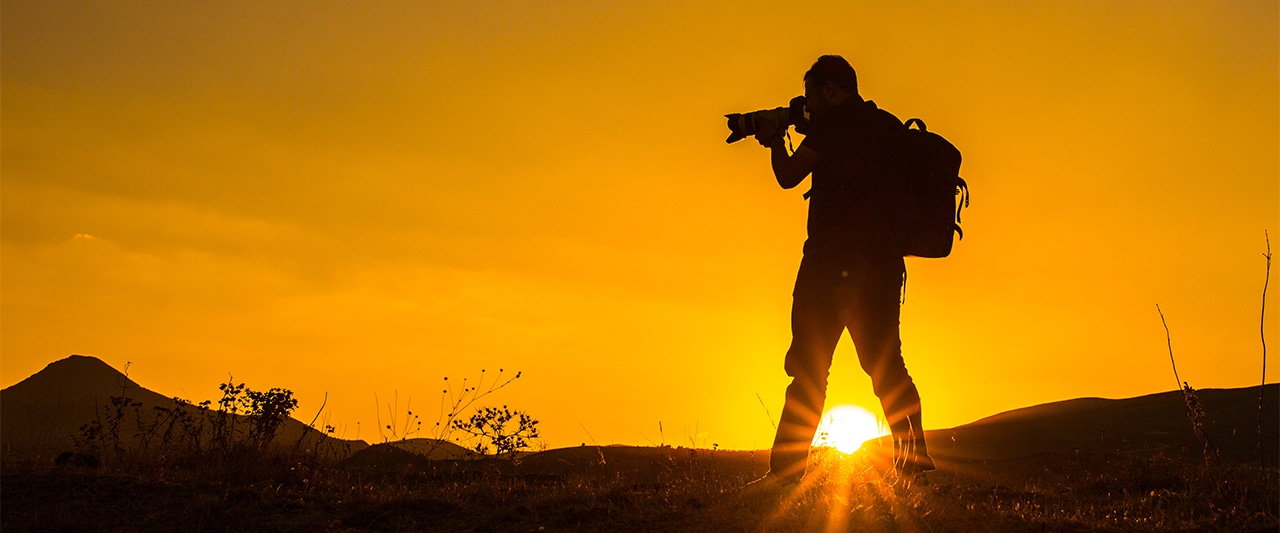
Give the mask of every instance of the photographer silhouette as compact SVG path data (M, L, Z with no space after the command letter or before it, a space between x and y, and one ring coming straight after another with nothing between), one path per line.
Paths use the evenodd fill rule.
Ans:
M898 119L859 96L855 69L839 55L824 55L804 75L805 102L809 117L809 131L795 152L789 155L783 136L787 129L769 121L759 121L755 139L771 151L771 166L780 187L791 190L812 174L807 225L808 234L795 284L791 320L793 340L785 356L784 368L791 378L770 458L769 477L786 486L804 475L810 446L823 412L829 371L836 346L845 329L849 331L862 368L870 377L893 435L895 471L908 478L916 478L935 468L924 441L920 396L902 357L899 329L900 297L906 275L901 249L894 241L892 202L877 201L877 192L887 190L894 154L895 134L904 127Z

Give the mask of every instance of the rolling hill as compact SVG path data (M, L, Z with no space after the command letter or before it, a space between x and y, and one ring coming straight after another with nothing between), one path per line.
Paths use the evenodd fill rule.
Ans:
M73 436L79 435L81 426L93 420L101 420L103 408L109 406L111 398L123 396L140 403L139 411L150 416L156 407L172 408L175 404L174 399L145 388L99 359L89 356L74 355L51 363L34 375L0 391L0 454L6 457L46 456L75 450ZM274 443L292 445L299 442L304 446L314 446L321 442L351 451L362 449L369 446L362 441L344 441L334 438L289 417L278 432ZM124 438L135 434L137 427L131 414L119 434Z
M1168 455L1201 455L1202 446L1195 436L1180 390L1124 399L1079 398L1003 412L953 429L926 431L931 453L953 461L982 461L1014 459L1049 453L1164 453ZM1258 387L1230 389L1204 389L1195 392L1206 414L1202 421L1205 432L1223 459L1244 462L1256 461L1258 457ZM1262 417L1267 465L1276 466L1280 453L1280 438L1276 429L1280 422L1280 384L1266 385Z
M1022 460L1050 454L1163 454L1191 458L1200 457L1201 445L1194 434L1180 390L1123 399L1081 398L1016 409L953 428L926 431L931 453L941 463L954 465ZM45 369L0 392L0 453L7 457L55 454L74 450L72 436L106 406L112 396L126 396L141 403L143 412L151 412L154 406L173 407L173 399L145 388L97 358L75 355L49 364ZM1249 463L1258 461L1258 387L1231 389L1205 389L1196 392L1206 414L1203 427L1224 460ZM655 459L647 457L642 447L572 447L525 455L526 464L549 470L601 463L607 455L611 464L651 465ZM424 450L432 450L432 460L470 458L469 452L451 443L436 444L428 439L416 439L390 444L395 450L372 449L354 461L398 463L408 459L404 453L421 455ZM1262 415L1265 463L1274 468L1280 461L1280 384L1267 384ZM327 441L330 437L290 417L276 438L279 443ZM367 442L336 440L351 454L368 448ZM868 442L863 448L876 454L889 449L887 439ZM654 450L660 457L670 455L670 450Z

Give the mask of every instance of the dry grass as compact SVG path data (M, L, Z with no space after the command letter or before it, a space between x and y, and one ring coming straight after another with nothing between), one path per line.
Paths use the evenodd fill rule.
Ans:
M884 471L874 454L847 456L823 450L802 485L792 490L742 486L765 471L768 453L659 448L585 447L528 455L518 464L495 459L471 461L407 461L393 453L359 467L263 457L203 466L134 468L129 472L58 467L42 462L6 462L0 487L3 510L0 526L5 531L530 531L582 530L589 531L1167 531L1172 530L1275 531L1278 527L1276 474L1245 466L1204 467L1195 454L1187 458L1121 455L1045 456L1004 463L945 464L928 485L909 485Z

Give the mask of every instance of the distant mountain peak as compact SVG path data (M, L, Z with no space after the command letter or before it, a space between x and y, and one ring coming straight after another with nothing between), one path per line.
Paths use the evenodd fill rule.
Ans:
M87 355L73 354L65 358L52 362L46 365L46 369L60 368L77 369L88 369L116 371L113 367L95 356Z
M19 456L73 450L73 436L79 435L84 424L93 420L102 420L104 409L111 408L113 397L124 397L135 403L127 409L134 410L124 417L132 425L136 413L151 414L156 407L174 407L175 398L163 395L139 385L123 373L96 357L81 355L72 355L48 364L44 369L15 384L0 391L0 454ZM276 439L294 446L308 436L312 443L329 439L327 435L293 418L287 418ZM368 447L363 441L339 441L350 451ZM126 431L132 437L137 430L136 424Z
M53 382L81 387L94 388L105 385L127 388L139 388L140 386L123 373L96 357L74 354L63 359L49 363L44 369L22 381L47 382Z

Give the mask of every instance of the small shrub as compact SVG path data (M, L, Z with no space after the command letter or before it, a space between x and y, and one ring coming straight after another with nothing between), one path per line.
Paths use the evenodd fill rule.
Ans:
M260 454L266 451L298 403L291 390L280 388L257 391L229 381L218 386L223 396L218 400L216 409L210 409L214 402L207 400L195 405L181 398L173 398L173 406L154 406L149 417L141 403L125 395L113 396L95 420L81 426L72 440L82 454L99 458L102 464L121 466L133 466L143 457L160 464L192 460L218 460L248 452ZM131 436L126 433L130 416L135 433Z
M453 420L453 428L469 435L476 441L473 450L482 455L489 455L491 451L495 454L513 458L516 452L531 447L532 441L539 437L537 427L538 421L526 413L518 410L511 410L505 405L500 408L484 407L479 409L467 420Z
M431 443L427 449L418 453L431 457L443 443L461 440L452 437L453 432L467 427L478 431L482 424L486 431L491 431L491 421L467 420L461 418L467 409L481 399L502 389L523 375L518 370L514 376L504 378L505 371L501 367L488 381L485 369L481 369L479 378L473 382L466 378L461 379L460 386L454 386L459 381L444 377L441 392L440 407L436 422L429 432ZM384 442L395 440L402 441L421 433L422 425L418 415L411 408L411 400L406 403L406 415L398 425L398 393L393 406L387 404L388 424L383 423L380 409L378 413L378 431ZM528 447L528 440L537 438L536 420L529 418L524 423L528 429L520 429L521 420L517 420L517 433L522 438L516 450ZM467 433L478 440L476 453L487 454L487 437L482 438L474 433ZM502 450L507 450L507 437L504 433ZM516 418L527 417L523 413L515 412ZM482 414L482 410L477 410L477 414Z

